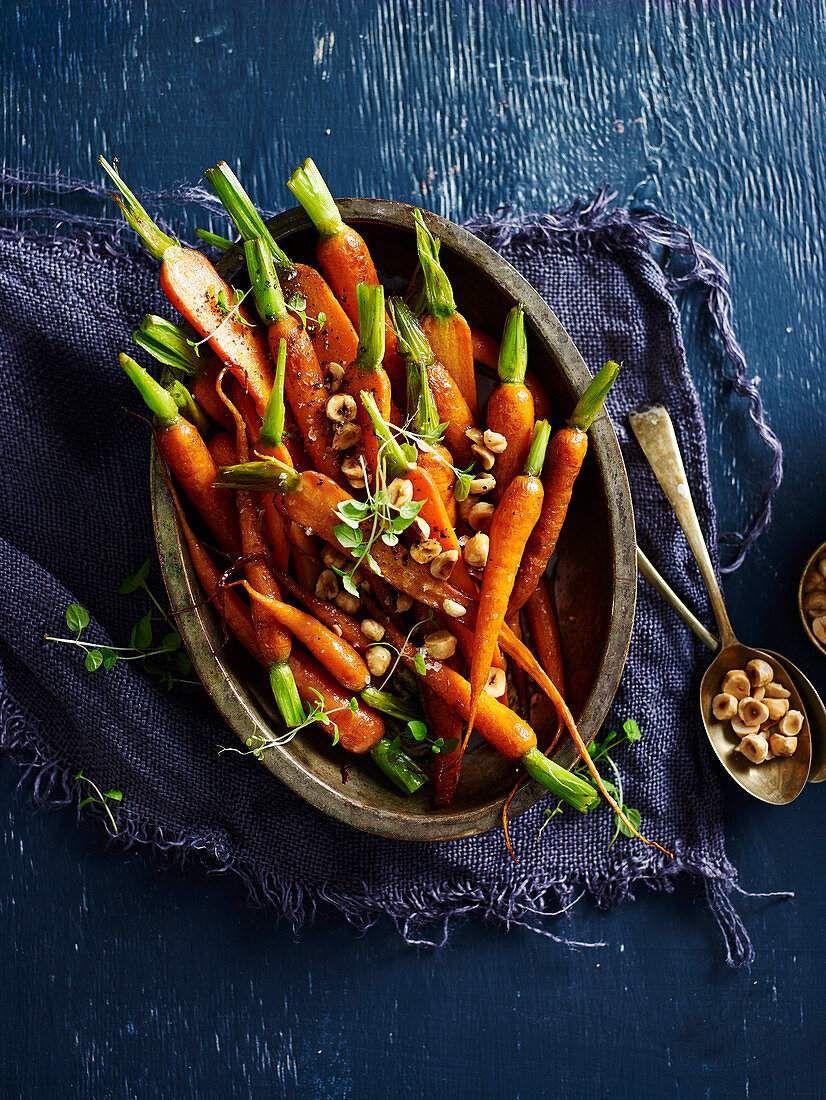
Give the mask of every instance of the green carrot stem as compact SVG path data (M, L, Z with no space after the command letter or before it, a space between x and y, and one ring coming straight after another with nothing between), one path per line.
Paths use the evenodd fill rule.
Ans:
M315 163L309 157L302 165L295 169L288 181L287 185L312 221L321 237L327 239L338 236L345 228L337 206Z
M609 361L594 377L585 392L579 400L572 415L567 422L569 427L585 431L589 429L594 419L600 411L607 395L616 380L620 367L616 362Z
M370 755L374 762L379 768L403 793L412 794L427 782L427 776L417 764L398 746L394 746L394 740L386 735L370 750Z
M360 283L357 287L357 303L360 338L356 358L361 371L370 372L376 369L382 362L385 350L385 301L384 288L380 285L376 286Z
M280 338L279 344L272 391L264 414L258 441L266 445L275 446L280 445L282 441L285 419L284 386L285 381L287 344L285 338Z
M411 468L411 464L405 456L399 444L381 415L374 398L369 392L362 390L360 396L363 405L367 413L380 446L380 450L386 461L388 475L392 478L401 477Z
M227 238L204 229L196 229L196 235L206 243L224 252L238 249L237 243Z
M596 806L600 800L599 794L591 784L582 777L562 768L544 756L538 748L534 747L524 754L521 761L532 778L579 811L584 813Z
M112 180L119 191L119 195L112 194L129 224L139 235L148 251L155 259L162 260L170 249L180 249L181 245L177 240L162 232L150 217L147 212L121 178L115 166L109 164L101 155L98 159L104 170Z
M213 169L207 170L206 176L245 241L262 237L270 247L274 264L281 276L293 276L294 266L288 256L278 245L239 180L226 163L222 161Z
M181 416L177 404L169 392L140 365L134 359L123 353L119 353L119 364L136 387L150 410L157 418L161 429L167 428Z
M498 373L501 383L524 384L527 365L527 348L525 331L523 306L520 301L509 313L506 319L498 360Z
M287 310L282 291L277 277L269 244L263 236L245 240L244 245L245 257L258 312L263 322L268 325L275 324L286 316Z
M399 352L405 359L424 363L429 366L435 361L435 356L425 335L418 324L409 308L401 298L393 297L388 301L388 306L397 336Z
M361 699L368 705L374 709L405 722L414 721L419 721L423 718L421 710L401 697L389 692L384 691L369 685L360 692Z
M272 664L269 668L269 676L272 692L282 718L288 727L293 727L301 725L306 722L306 715L298 691L293 674L287 661Z
M427 312L435 318L445 318L453 316L456 312L456 305L449 279L439 262L439 244L427 228L421 211L414 208L412 212L416 228L417 250L423 276L425 297Z
M541 420L535 423L530 450L525 462L524 473L529 476L538 477L541 473L551 432L551 427L547 421Z
M199 361L195 351L181 330L174 324L159 316L147 314L133 333L134 342L151 354L156 359L167 366L186 374L193 374L197 372Z
M177 379L172 379L166 387L181 412L198 430L203 435L209 433L211 427L209 419L195 401L189 390Z
M437 406L430 386L427 366L422 362L410 362L408 366L407 390L408 410L414 409L413 420L413 431L426 442L436 443L443 437L445 426L440 420Z
M219 475L215 482L216 486L235 489L259 490L267 492L288 494L297 490L301 483L301 476L295 470L276 459L264 456L256 461L219 468Z

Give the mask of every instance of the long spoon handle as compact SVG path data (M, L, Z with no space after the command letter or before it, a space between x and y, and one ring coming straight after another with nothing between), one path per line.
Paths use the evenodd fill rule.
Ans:
M664 492L686 536L690 549L698 563L703 581L706 587L724 647L737 641L731 626L722 595L699 524L687 480L678 442L667 410L661 406L643 406L629 412L630 425Z
M719 649L719 641L699 620L668 584L642 551L638 547L637 552L639 572L644 578L674 609L688 625L695 634L710 650L715 651Z

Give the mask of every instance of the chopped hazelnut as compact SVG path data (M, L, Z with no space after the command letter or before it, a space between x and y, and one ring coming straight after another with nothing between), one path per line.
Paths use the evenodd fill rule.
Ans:
M328 601L333 601L339 595L339 583L338 576L330 569L325 569L320 574L316 582L315 593L316 597Z
M463 557L468 567L476 569L482 569L486 566L488 557L490 540L488 535L478 531L474 536L467 541L463 549Z
M368 618L364 618L360 624L360 630L363 635L371 641L376 642L380 642L384 638L385 630L383 626L375 620Z
M473 496L483 495L493 490L496 486L496 479L491 475L484 475L471 479L468 490L469 494Z
M467 612L467 608L453 599L447 598L443 601L442 608L445 614L454 618L462 618Z
M369 646L365 655L365 660L368 668L372 676L379 677L386 673L392 660L392 651L385 646L379 645Z
M786 737L796 737L800 732L802 728L804 720L804 716L800 711L794 710L789 710L781 719L778 724L779 732Z
M745 670L752 685L756 687L764 686L773 680L774 672L772 666L762 659L757 658L748 662Z
M471 451L476 455L485 471L490 471L493 467L495 463L495 456L491 450L482 444L475 443L471 445Z
M486 430L483 434L483 440L484 444L489 450L495 454L501 453L505 451L507 447L507 440L505 436L492 430Z
M457 643L456 637L446 630L438 630L427 636L424 647L427 654L431 659L442 661L450 658L455 654Z
M749 696L751 688L751 683L749 678L743 670L734 669L728 672L724 678L721 687L721 692L733 695L738 701Z
M789 704L787 699L765 698L764 703L768 711L768 720L773 723L778 721L786 714L789 709Z
M362 435L362 428L357 424L349 422L340 424L336 429L333 436L332 445L333 450L338 451L345 451L355 446L361 441ZM363 479L363 471L360 470L360 475Z
M360 599L345 590L341 590L337 595L334 600L337 606L347 614L353 615L360 609L361 603Z
M410 554L413 560L421 564L425 564L434 560L441 552L441 544L435 539L428 539L415 543L410 550Z
M357 405L355 399L348 394L339 394L332 395L328 400L326 406L326 415L331 421L342 424L354 420L357 414Z
M408 479L397 477L391 481L387 488L388 492L388 498L390 505L399 509L405 504L411 502L413 498L413 483Z
M467 521L470 527L476 531L489 531L495 510L494 504L480 501L472 506L468 512L467 517Z
M332 395L339 391L345 371L345 368L340 364L336 362L332 362L327 365L327 373L329 377L329 390Z
M776 699L788 699L791 692L778 682L772 681L765 686L765 697Z
M768 743L764 735L759 733L752 733L743 737L738 747L739 751L743 753L752 763L757 764L763 763L766 759L768 754Z
M738 714L744 725L751 726L759 726L768 719L769 713L768 709L764 703L747 697L739 702L738 709Z
M491 667L484 690L494 697L499 698L505 694L507 686L506 675L503 669L496 667Z
M732 718L737 714L738 702L735 697L727 693L720 693L712 700L712 713L715 718L722 721L726 721Z
M771 751L775 756L784 757L788 757L793 756L797 748L798 741L797 737L791 736L784 736L783 734L773 733L770 738L770 747Z
M734 733L741 738L751 734L759 732L760 727L759 723L755 724L747 724L743 722L739 715L734 715L731 720L731 727Z
M438 579L445 581L449 579L452 573L455 564L459 556L459 551L455 549L451 549L440 552L431 562L430 567L431 575Z

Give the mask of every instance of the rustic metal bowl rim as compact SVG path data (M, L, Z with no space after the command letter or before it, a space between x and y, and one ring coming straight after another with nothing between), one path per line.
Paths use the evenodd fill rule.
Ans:
M610 707L622 673L633 627L636 592L636 547L633 514L627 477L616 434L605 411L595 419L589 434L606 500L614 577L609 635L595 681L578 723L587 743L595 737ZM427 817L406 812L402 801L397 812L366 805L351 798L345 785L336 790L285 754L270 751L262 759L267 768L289 788L322 811L361 830L388 838L415 841L439 841L473 836L489 830L501 821L501 801L493 808ZM164 579L173 608L193 608L177 617L194 667L223 717L242 741L251 734L254 720L249 706L214 653L215 668L200 667L206 635L202 609L194 606L198 599L188 580L183 566L185 553L176 519L172 521L175 546L167 545L162 529L171 505L154 450L151 472L152 512ZM429 227L445 248L459 252L465 260L482 269L514 303L522 300L526 317L575 392L581 392L592 377L581 356L551 308L509 262L467 230L435 214L424 213ZM336 199L345 222L381 224L413 233L409 205L390 200L346 198ZM267 223L278 240L312 226L300 206L277 215ZM510 817L515 818L548 793L540 785L527 781L511 803ZM553 759L569 768L578 756L570 742ZM175 550L180 558L181 573L169 567L168 557Z
M798 587L798 610L807 636L820 653L826 655L826 648L817 638L812 630L810 621L804 610L804 584L807 576L818 559L826 553L826 541L823 541L814 551L808 559L802 571Z

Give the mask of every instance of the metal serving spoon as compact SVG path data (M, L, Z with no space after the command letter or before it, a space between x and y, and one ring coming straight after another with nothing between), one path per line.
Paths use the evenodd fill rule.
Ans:
M819 783L826 780L826 706L811 682L801 670L787 658L773 651L765 650L767 654L783 665L793 681L804 704L809 723L812 746L812 763L808 783ZM716 653L720 647L719 639L707 629L668 584L639 547L637 551L639 574L668 602L709 650Z
M702 721L712 747L722 765L742 788L764 802L781 805L791 802L802 790L810 773L812 758L810 730L805 708L796 685L788 673L785 659L778 663L769 652L742 645L734 634L695 511L675 433L668 412L661 406L643 406L629 413L629 422L687 538L689 547L698 563L711 603L721 638L720 649L703 677L700 690L700 709ZM738 739L727 722L714 719L711 702L718 693L725 674L732 669L742 669L753 659L768 660L775 670L775 680L790 692L789 706L804 713L803 726L798 736L797 750L792 757L777 757L766 763L754 766L737 748Z

